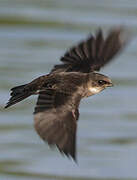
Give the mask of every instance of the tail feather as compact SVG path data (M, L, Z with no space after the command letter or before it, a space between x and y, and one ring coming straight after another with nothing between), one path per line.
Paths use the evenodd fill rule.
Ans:
M28 92L30 91L25 91L25 89L26 83L25 85L17 86L11 89L11 91L12 91L10 95L11 95L11 97L5 107L6 108L10 107L10 106L15 104L30 96L32 93Z

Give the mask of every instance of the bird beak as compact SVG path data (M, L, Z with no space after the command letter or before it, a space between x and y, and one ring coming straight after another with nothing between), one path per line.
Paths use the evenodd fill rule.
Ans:
M114 86L113 83L109 83L108 86L109 87L113 87Z

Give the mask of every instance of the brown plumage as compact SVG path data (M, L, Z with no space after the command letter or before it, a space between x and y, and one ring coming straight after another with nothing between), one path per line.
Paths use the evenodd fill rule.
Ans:
M105 39L101 29L97 31L96 36L91 35L87 40L83 41L76 46L72 48L61 58L62 64L56 65L54 67L51 71L50 74L42 76L25 85L15 87L11 89L11 97L9 101L5 107L6 108L21 101L31 95L39 94L34 113L35 128L37 132L43 140L47 142L51 146L56 145L60 151L62 153L76 160L76 137L77 121L79 117L79 105L82 98L90 96L98 93L108 87L112 86L112 82L108 77L101 74L95 72L112 60L123 48L126 43L126 39L121 39L121 35L123 34L123 29L117 28L110 31Z

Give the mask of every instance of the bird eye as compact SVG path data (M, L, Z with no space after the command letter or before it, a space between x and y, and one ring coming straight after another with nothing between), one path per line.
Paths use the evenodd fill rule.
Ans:
M98 83L99 85L103 85L108 83L107 82L103 80L99 80Z

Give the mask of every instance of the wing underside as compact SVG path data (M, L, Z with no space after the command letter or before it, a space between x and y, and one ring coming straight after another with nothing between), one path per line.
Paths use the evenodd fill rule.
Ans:
M34 115L35 124L35 128L38 133L43 140L47 142L51 146L52 146L56 145L60 152L68 156L68 157L71 156L75 161L76 159L76 134L77 124L76 119L77 121L78 117L77 109L71 110L67 104L67 98L65 94L59 93L51 90L49 91L40 93L35 110ZM57 98L62 97L59 102Z

